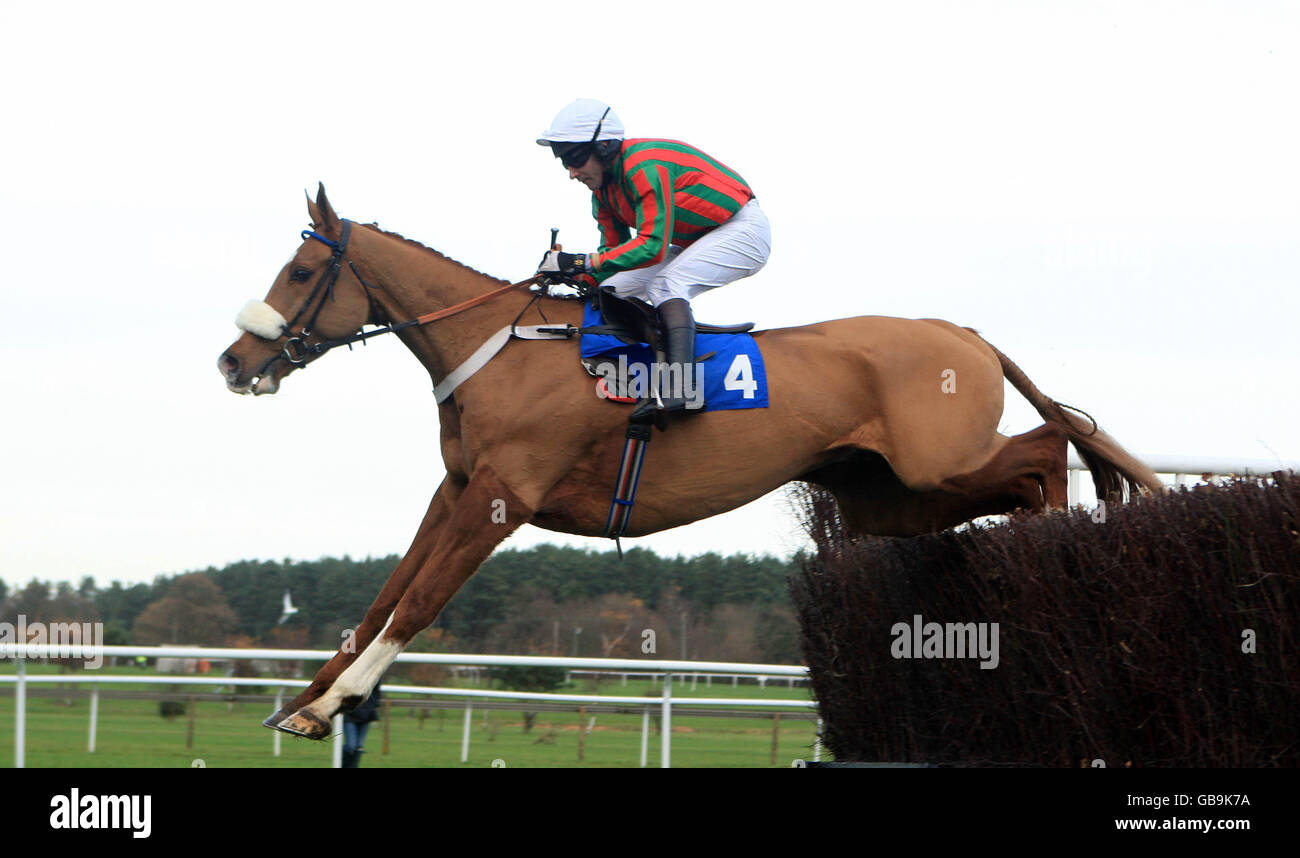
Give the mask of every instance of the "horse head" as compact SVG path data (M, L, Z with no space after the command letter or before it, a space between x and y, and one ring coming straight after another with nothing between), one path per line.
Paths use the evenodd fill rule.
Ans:
M367 288L345 257L352 224L338 218L328 200L322 183L315 201L307 200L312 229L303 232L303 243L278 274L264 300L250 301L239 314L235 323L244 333L219 357L218 366L233 393L274 394L285 376L320 356L310 347L328 340L343 337L355 332L371 319L372 305Z

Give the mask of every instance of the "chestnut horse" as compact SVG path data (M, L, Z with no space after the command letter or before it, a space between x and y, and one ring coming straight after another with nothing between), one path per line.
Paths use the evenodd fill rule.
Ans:
M1100 495L1162 488L1156 475L1097 428L1043 395L1015 365L973 331L941 320L859 317L755 333L767 369L769 408L678 415L648 449L628 536L670 529L736 508L793 481L808 481L834 493L847 527L861 534L908 536L942 529L983 515L1066 506L1066 443L1072 441L1090 467ZM333 656L306 690L264 724L316 740L328 736L331 717L360 703L411 639L428 625L502 540L526 522L562 533L601 536L623 450L628 409L603 401L579 360L576 339L538 342L512 341L439 405L441 455L446 473L411 544L356 630L353 646ZM229 389L239 393L275 393L289 373L319 357L311 346L351 335L367 324L390 324L449 309L444 318L396 332L437 384L499 330L513 323L581 326L582 302L532 296L398 235L339 220L321 187L308 207L313 227L249 320L240 315L245 332L218 359ZM1005 376L1047 422L1015 438L999 434Z

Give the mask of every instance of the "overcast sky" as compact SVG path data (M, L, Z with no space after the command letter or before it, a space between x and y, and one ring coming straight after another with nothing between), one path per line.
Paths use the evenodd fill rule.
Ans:
M1300 459L1296 347L1300 258L1300 14L1295 3L1085 2L694 3L681 7L596 3L403 3L41 4L0 0L3 149L0 374L5 390L0 577L139 581L239 559L403 553L442 474L428 373L394 340L336 354L287 379L278 396L240 397L227 391L214 362L237 334L232 319L247 299L263 297L308 220L303 195L323 180L340 215L401 232L481 270L514 281L530 275L554 225L569 250L595 248L588 194L534 140L563 105L579 96L611 103L633 136L683 138L728 163L753 185L773 225L773 257L764 272L696 300L698 319L775 327L853 315L936 316L979 329L1051 396L1086 409L1127 448L1141 454ZM777 494L733 514L626 544L668 553L788 552L802 543ZM611 545L524 528L507 544ZM1042 422L1012 391L1003 425L1012 434Z

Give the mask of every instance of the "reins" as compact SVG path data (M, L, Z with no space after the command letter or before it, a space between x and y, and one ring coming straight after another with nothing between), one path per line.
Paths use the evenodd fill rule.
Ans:
M541 278L537 275L496 289L450 307L424 314L404 322L390 324L342 338L309 345L305 342L327 298L332 299L341 263L345 258L352 222L343 219L340 241L334 241L310 230L302 231L303 239L314 239L333 248L330 264L299 311L285 327L286 334L292 334L292 327L319 296L319 301L310 319L297 336L290 336L281 353L293 366L303 366L311 355L318 356L334 348L359 342L387 333L396 333L411 327L426 325L455 315L485 303L510 291L534 284ZM354 275L367 291L367 296L373 308L374 301L370 294L373 287L362 278L351 260L346 260Z

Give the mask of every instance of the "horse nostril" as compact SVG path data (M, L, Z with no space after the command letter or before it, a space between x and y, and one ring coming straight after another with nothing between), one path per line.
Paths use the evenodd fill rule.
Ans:
M227 352L219 360L219 368L223 374L228 377L234 377L238 372L240 365L238 359L234 356Z

